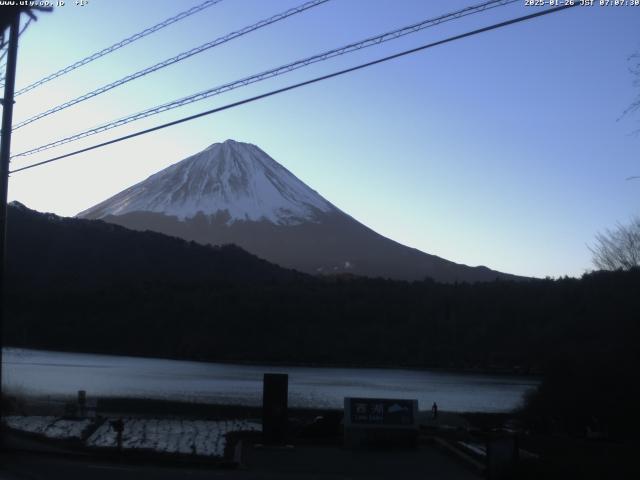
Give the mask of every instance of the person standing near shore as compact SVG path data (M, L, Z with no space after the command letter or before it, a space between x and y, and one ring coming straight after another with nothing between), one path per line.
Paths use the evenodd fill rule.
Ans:
M438 407L435 401L434 400L432 407L432 419L434 419L434 421L437 417L438 409Z

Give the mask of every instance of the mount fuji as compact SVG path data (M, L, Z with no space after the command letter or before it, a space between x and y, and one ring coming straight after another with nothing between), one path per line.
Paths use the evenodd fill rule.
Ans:
M136 230L150 230L205 244L235 244L271 262L312 274L350 273L356 275L404 280L420 280L428 277L441 282L467 281L472 282L522 278L485 268L462 265L407 247L376 233L337 208L255 145L228 140L214 145L151 176L145 180L78 214L81 218L102 220Z

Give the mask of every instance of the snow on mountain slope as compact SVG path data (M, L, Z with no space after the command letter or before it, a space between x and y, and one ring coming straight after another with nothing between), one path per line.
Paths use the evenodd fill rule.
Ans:
M375 232L334 206L254 145L227 140L213 145L201 152L169 167L78 215L83 218L99 219L135 230L150 230L200 243L213 245L234 244L270 262L311 274L349 274L405 280L420 280L426 277L445 282L464 281L490 281L513 276L481 267L468 267L400 244Z
M222 143L216 143L204 150L155 174L105 201L80 213L79 217L100 218L110 215L116 216L138 211L153 212L176 217L181 220L192 218L198 214L213 215L223 211L229 213L228 224L241 220L255 221L266 220L277 225L294 225L308 221L314 221L318 214L330 212L337 209L255 145L228 140Z

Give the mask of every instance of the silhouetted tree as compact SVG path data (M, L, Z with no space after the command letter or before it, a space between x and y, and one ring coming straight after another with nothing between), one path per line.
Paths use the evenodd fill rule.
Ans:
M635 216L628 225L620 224L613 230L607 230L596 235L596 245L590 248L593 255L593 262L596 267L603 270L616 270L621 269L626 270L631 268L640 266L640 216Z

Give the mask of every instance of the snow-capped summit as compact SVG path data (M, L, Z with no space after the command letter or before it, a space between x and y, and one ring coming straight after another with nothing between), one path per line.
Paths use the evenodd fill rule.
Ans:
M514 277L482 267L471 267L455 263L400 244L375 232L331 204L255 145L228 140L214 145L157 173L80 214L82 218L99 219L137 230L150 230L205 244L235 244L271 262L312 274L348 274L408 280L418 280L429 277L439 281L482 281Z
M176 217L181 220L192 218L201 213L206 215L227 214L227 224L240 220L251 221L266 220L278 225L293 225L317 219L319 213L325 213L336 209L331 204L255 145L227 139L224 143L215 143L204 150L161 171L105 201L79 214L80 217L102 218L109 215L121 215L138 211L153 212Z

